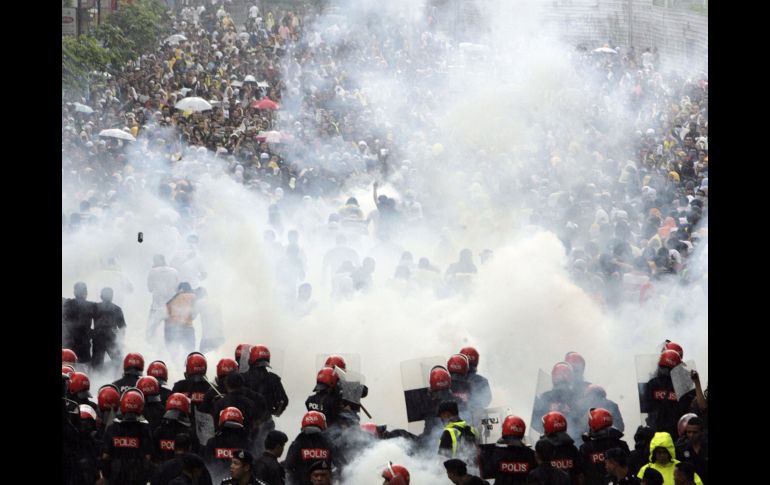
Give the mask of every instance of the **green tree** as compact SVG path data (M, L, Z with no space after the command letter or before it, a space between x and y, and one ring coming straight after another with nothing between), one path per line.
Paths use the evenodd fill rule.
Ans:
M77 97L88 88L88 76L91 71L104 71L110 60L110 55L104 48L100 46L96 39L87 35L81 35L79 39L75 37L67 37L62 39L62 86L64 97L69 98L73 96Z
M131 4L121 4L121 9L108 17L108 24L117 28L122 32L124 37L134 44L130 49L132 57L153 51L159 43L161 35L169 24L168 14L164 6L157 0L138 0Z

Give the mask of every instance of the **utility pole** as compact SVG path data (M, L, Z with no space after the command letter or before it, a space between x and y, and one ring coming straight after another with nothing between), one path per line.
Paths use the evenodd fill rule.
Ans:
M81 18L82 0L77 0L77 4L76 21L77 24L76 28L77 38L79 39L81 32L81 23L82 25Z

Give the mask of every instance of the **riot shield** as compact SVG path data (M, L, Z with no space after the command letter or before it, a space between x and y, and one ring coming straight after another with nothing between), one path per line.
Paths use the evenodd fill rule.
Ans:
M695 389L695 385L692 380L691 373L692 370L696 370L695 365L693 361L687 361L679 364L671 370L671 379L677 396L680 401L685 394Z
M552 388L552 382L549 374L542 369L538 369L538 374L535 392L535 395L529 429L529 438L532 443L535 443L540 437L543 431L542 422L542 416L536 416L537 410L537 403L538 397Z
M446 357L442 356L432 356L434 357L419 358L401 362L401 376L407 414L407 419L409 423L413 423L423 421L428 413L432 412L434 403L429 394L429 377L431 369L435 366L443 366L446 362ZM413 426L409 424L410 431L414 430L419 432L420 426Z
M335 372L339 379L337 385L340 390L342 399L360 405L365 382L365 377L361 374L351 370L345 371L338 367L335 367Z
M195 406L192 407L196 429L196 432L200 443L204 448L209 439L213 437L215 433L214 419L212 415L197 410Z
M483 412L473 416L471 424L476 427L479 433L479 443L483 445L496 443L502 436L502 424L505 419L505 417L513 413L510 407L495 407L485 409Z
M340 355L345 361L347 371L352 371L357 373L361 373L361 356L357 353L335 353L332 352L328 353L317 354L315 361L315 372L323 368L326 360L330 355Z

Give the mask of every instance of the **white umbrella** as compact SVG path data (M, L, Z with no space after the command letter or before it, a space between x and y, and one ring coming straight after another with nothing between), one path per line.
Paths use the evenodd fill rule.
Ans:
M108 129L102 130L99 134L99 136L109 138L114 138L122 140L131 141L137 141L131 134L124 131L120 129L114 128L112 129Z
M232 87L239 87L239 88L243 86L243 83L239 81L232 81L231 84Z
M221 101L214 99L213 99L209 101L212 106L212 107L216 107L221 106Z
M94 110L90 107L86 105L79 103L75 102L71 104L75 107L75 111L81 113L90 114L94 112Z
M243 81L244 83L249 82L257 83L255 82L257 82L254 76L252 75L246 75Z
M178 43L183 41L187 41L187 38L183 35L179 34L175 34L170 36L164 40L164 43L172 44L173 45L178 44Z
M238 37L246 41L248 41L250 34L246 32L242 32L238 34Z
M210 110L212 109L212 105L204 99L199 97L189 97L183 99L176 104L174 108L184 111L189 111L198 112Z
M600 53L606 53L613 54L617 54L617 51L608 47L599 47L601 48L594 49L593 52Z

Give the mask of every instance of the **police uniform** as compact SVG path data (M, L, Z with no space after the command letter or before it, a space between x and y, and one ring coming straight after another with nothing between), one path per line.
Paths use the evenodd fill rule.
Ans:
M605 452L610 449L617 447L622 449L625 453L629 454L630 450L625 442L621 440L623 433L613 427L608 427L595 432L586 433L584 436L584 442L579 449L584 466L585 480L584 485L603 485L606 483Z
M270 414L276 416L280 416L288 405L289 399L282 384L280 376L268 371L265 367L261 366L257 367L251 366L246 374L246 386L256 393L264 397Z
M150 464L146 457L152 454L152 446L149 425L145 420L128 420L116 418L112 424L105 431L102 451L110 457L102 461L102 473L111 485L134 485L138 483L146 483L150 476Z
M312 485L310 479L311 467L316 461L336 462L337 457L333 451L333 447L324 433L309 433L301 432L296 438L289 448L284 465L288 473L293 480L289 481L295 485Z
M229 474L230 461L236 452L243 449L248 449L250 446L247 433L243 428L233 428L223 427L214 437L210 438L206 444L203 454L204 460L212 474L215 480L225 477Z
M475 462L476 458L477 442L478 433L476 429L457 417L456 417L445 426L439 442L439 454L447 456L451 458L460 458Z
M158 426L153 434L153 459L157 462L164 462L170 459L174 458L176 443L176 436L181 433L189 434L192 438L191 451L197 453L200 447L196 432L193 426L187 421L182 420L162 419L161 424Z
M324 413L328 427L336 422L342 406L341 397L337 388L332 388L319 391L308 397L305 403L307 411L318 411Z
M529 474L537 465L534 451L520 439L512 437L503 437L495 444L481 445L481 474L484 479L495 478L495 485L502 485L525 484Z
M554 454L551 460L552 466L565 472L569 475L572 484L577 485L579 476L583 474L583 465L581 456L577 448L574 444L574 440L565 432L555 432L540 439L546 439L554 445Z

